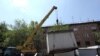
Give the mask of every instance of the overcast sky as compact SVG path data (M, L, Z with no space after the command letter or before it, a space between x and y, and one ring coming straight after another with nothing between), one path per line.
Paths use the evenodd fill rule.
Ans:
M42 19L49 11L52 7L54 5L58 7L58 17L59 21L65 24L68 23L77 23L81 22L94 21L92 20L96 21L100 21L100 0L0 0L0 22L3 21L4 21L9 24L14 24L14 21L17 19L22 19L26 21L28 24L31 20L40 22ZM56 23L57 15L57 11L54 11L47 20L48 21L45 21L44 25L52 25Z

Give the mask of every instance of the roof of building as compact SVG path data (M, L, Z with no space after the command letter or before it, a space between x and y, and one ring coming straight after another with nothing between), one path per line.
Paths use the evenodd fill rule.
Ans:
M90 21L92 22L87 22L77 23L65 24L62 26L69 25L78 25L87 24L91 24L95 23L100 24L100 21ZM44 26L46 27L41 27L44 28L49 28L53 26Z
M100 45L95 45L97 46L92 46L80 48L78 49L95 49L100 48Z
M87 24L94 24L92 23L100 24L100 21L90 21L92 22L88 22L76 23L68 24L71 25L76 25Z
M50 31L47 33L58 33L69 32L73 32L73 30L59 30L57 31Z

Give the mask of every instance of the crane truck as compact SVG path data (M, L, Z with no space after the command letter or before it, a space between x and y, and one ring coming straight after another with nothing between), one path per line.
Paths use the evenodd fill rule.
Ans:
M47 14L41 21L35 28L32 32L30 36L28 37L27 38L25 42L22 46L17 46L17 49L21 50L21 51L24 55L25 56L30 55L28 56L35 55L33 54L37 51L35 47L34 48L33 39L34 38L37 32L41 27L42 25L46 20L47 18L48 20L48 18L52 12L56 9L58 8L55 6L53 6L49 12Z

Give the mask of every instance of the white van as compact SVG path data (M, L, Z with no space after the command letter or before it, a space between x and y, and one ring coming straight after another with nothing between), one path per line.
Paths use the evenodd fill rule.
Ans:
M77 50L79 51L79 55L82 56L100 56L100 46L92 46L88 47L80 48Z

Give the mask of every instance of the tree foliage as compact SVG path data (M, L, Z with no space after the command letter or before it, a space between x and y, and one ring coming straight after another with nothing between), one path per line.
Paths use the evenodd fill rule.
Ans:
M27 25L24 21L18 20L16 20L15 23L15 25L11 27L11 30L7 31L5 34L6 37L4 43L5 46L12 46L21 45L23 42L25 38L28 34L28 30Z
M25 42L28 36L29 37L30 35L34 31L34 28L36 27L37 24L38 24L37 22L31 21L30 24L27 24L24 20L16 20L14 25L11 25L7 28L7 25L5 25L6 27L4 28L4 25L2 26L3 27L2 29L3 32L1 32L3 34L3 37L2 38L5 38L2 41L3 46L7 47L6 46L22 46ZM37 32L36 36L33 36L33 42L34 42L35 46L39 50L41 49L41 46L43 41L43 37L45 36L43 35L43 30L41 28ZM6 29L7 28L6 32L4 29ZM3 33L4 32L4 33Z
M23 44L26 40L29 35L31 34L34 29L34 28L37 23L37 22L32 21L30 22L32 23L28 24L23 20L16 20L15 23L15 25L10 25L9 29L10 27L10 29L4 33L1 33L5 35L4 36L3 38L5 38L3 42L3 45L6 46L12 46L23 45Z
M53 27L49 28L49 31L54 31L65 30L69 30L69 25L63 25L62 23L60 24L55 24Z
M100 31L96 31L94 32L95 36L95 41L97 45L100 45Z
M9 30L7 28L7 24L5 22L1 22L3 23L0 23L0 44L2 47L5 37L5 33Z

